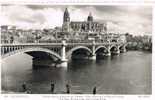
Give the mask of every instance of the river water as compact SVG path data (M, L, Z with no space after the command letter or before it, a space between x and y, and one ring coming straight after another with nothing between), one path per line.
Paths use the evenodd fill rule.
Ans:
M1 73L2 79L2 90L7 91L19 92L23 89L21 89L21 85L25 82L26 82L28 87L32 92L33 93L49 94L50 92L50 83L51 81L55 83L55 93L60 94L65 92L66 90L66 84L69 84L71 88L71 93L76 94L76 93L85 94L92 94L93 87L97 86L97 93L100 94L151 94L152 84L152 76L151 78L152 72L152 53L145 52L139 51L128 51L128 52L118 55L111 57L109 57L95 61L85 60L73 60L69 62L69 66L67 70L63 68L47 67L41 67L38 69L32 69L32 57L26 54L18 54L7 58L2 60L2 75Z

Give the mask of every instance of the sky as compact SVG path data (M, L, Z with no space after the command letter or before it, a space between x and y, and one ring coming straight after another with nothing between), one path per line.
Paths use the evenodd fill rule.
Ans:
M138 6L134 5L126 6L116 6L112 5L107 6L103 5L1 5L0 21L2 25L15 25L19 27L19 28L28 29L30 28L35 29L49 28L53 28L57 26L62 26L63 20L63 15L65 8L68 8L68 10L70 14L71 21L86 21L89 14L91 11L92 17L93 15L94 20L102 23L106 22L108 31L109 32L125 33L127 32L132 34L135 35L152 34L152 7L150 6Z

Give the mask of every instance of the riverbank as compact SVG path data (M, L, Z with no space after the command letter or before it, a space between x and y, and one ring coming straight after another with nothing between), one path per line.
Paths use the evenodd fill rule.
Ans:
M133 50L146 51L152 52L152 44L145 44L133 42L129 42L131 43L128 43L127 47L126 45L127 50Z

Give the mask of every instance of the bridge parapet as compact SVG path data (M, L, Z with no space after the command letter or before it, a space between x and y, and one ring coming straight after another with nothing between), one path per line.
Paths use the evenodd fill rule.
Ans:
M58 40L60 41L53 41L47 42L43 42L29 43L3 43L0 45L62 45L63 43L63 41L65 41L66 44L89 44L93 43L98 44L126 44L122 42L112 42L108 41L94 40L61 40L62 41Z
M38 45L43 46L44 45L45 47L45 45L49 46L52 45L57 46L58 45L62 45L62 43L8 43L10 44L6 43L8 44L1 44L1 46L32 46L30 45L35 46L40 46Z

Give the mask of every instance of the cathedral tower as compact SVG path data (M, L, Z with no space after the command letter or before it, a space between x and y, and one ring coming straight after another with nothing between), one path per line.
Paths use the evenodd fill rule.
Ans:
M68 22L70 22L70 16L67 8L66 7L63 18L63 23Z
M88 18L87 19L88 22L93 22L93 17L90 11Z
M63 20L63 27L62 25L63 29L63 32L69 32L70 28L70 16L67 8L66 8L64 13Z
M89 32L93 30L92 29L93 17L90 11L88 18L87 17L88 26L88 30Z

